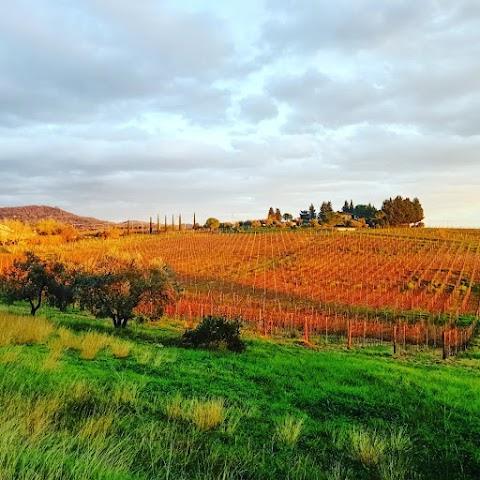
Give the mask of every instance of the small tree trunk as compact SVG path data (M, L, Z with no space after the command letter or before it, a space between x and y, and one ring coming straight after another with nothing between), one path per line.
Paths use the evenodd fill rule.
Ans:
M32 299L28 299L30 304L31 308L30 312L32 316L35 316L36 312L39 308L41 304L41 300L40 298L38 302L35 306L35 304Z

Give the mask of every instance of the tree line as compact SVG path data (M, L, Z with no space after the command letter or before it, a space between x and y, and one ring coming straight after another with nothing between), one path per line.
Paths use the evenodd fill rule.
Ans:
M268 212L267 218L262 224L267 226L283 224L289 226L318 226L331 227L335 226L356 227L386 227L409 226L423 226L424 212L418 198L411 199L398 196L384 200L382 208L378 209L370 203L354 205L353 200L345 201L341 211L335 211L331 201L323 201L318 210L313 203L306 209L300 211L297 219L288 213L282 215L280 209L271 207Z
M166 305L175 301L180 289L172 269L160 260L154 259L147 262L140 257L127 254L107 255L95 261L88 261L81 265L62 261L57 257L50 257L43 259L31 252L25 252L24 258L15 260L13 265L0 278L0 295L7 304L21 299L29 302L30 312L33 317L44 302L65 311L68 306L75 305L90 312L99 318L110 318L115 328L125 328L129 320L136 316L136 308L147 304L150 318L154 319L162 317Z

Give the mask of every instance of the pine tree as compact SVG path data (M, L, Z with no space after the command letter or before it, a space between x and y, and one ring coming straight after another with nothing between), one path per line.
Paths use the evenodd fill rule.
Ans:
M412 201L408 198L403 199L401 196L397 196L393 201L392 198L385 200L382 206L382 209L385 214L385 220L389 225L394 226L416 224L422 221L424 217L423 209L417 197Z
M276 208L275 213L275 217L277 221L281 222L282 220L282 216L281 212L279 208Z
M321 206L318 218L320 222L325 223L327 223L333 214L333 209L331 201L324 201Z

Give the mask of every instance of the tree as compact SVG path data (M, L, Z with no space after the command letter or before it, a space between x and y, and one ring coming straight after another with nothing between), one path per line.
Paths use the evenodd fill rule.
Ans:
M220 224L220 228L224 230L232 230L234 226L233 223L229 222L225 222Z
M77 282L80 271L75 265L68 265L63 262L57 260L52 265L50 269L50 282L47 291L47 300L48 304L60 309L61 311L65 311L68 306L75 303L78 286Z
M417 226L421 223L424 218L424 212L419 200L416 196L413 200L412 204L413 210L413 221Z
M8 303L12 303L17 300L27 300L30 305L30 312L33 317L47 296L48 289L52 287L55 281L52 271L53 263L42 260L32 252L25 252L25 260L15 260L13 266L6 271L2 278L2 291L4 300Z
M318 218L320 222L324 224L328 224L333 214L333 209L331 201L326 202L325 200L320 207L319 218Z
M368 205L364 205L360 204L355 206L353 213L355 218L363 218L367 220L367 221L374 218L377 212L377 209L369 203Z
M99 266L90 272L83 272L78 281L78 296L81 308L89 309L97 318L111 318L115 328L125 328L129 320L135 316L134 309L139 306L142 302L150 305L154 316L158 318L162 316L166 305L174 301L179 291L173 272L168 265L153 261L148 265L143 265L136 259L109 256L103 259Z
M305 224L303 225L309 224L311 217L310 219L310 214L309 210L301 210L299 214L300 221L299 223Z
M314 205L312 204L314 203L310 204L308 211L309 211L309 216L310 216L309 220L313 220L313 219L317 218L316 215L316 211Z
M213 231L214 230L218 229L220 225L220 221L218 219L211 217L207 219L205 223L205 228L207 228Z
M276 221L281 222L282 220L282 216L281 212L279 208L276 208L275 213L275 217Z
M283 216L283 220L287 222L288 222L292 221L293 217L292 214L288 213L284 213Z
M394 199L388 199L383 202L382 209L385 214L385 220L389 225L394 226L415 224L419 224L423 220L424 216L423 209L417 197L412 201L408 198L403 199L400 195Z

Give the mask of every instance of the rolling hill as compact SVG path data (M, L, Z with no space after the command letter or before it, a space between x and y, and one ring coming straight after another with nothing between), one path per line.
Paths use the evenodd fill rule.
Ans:
M56 207L31 205L29 206L7 207L0 207L0 219L4 219L6 218L19 220L25 223L36 223L41 220L50 218L60 222L86 228L110 224L112 223L91 217L83 217L61 209Z

